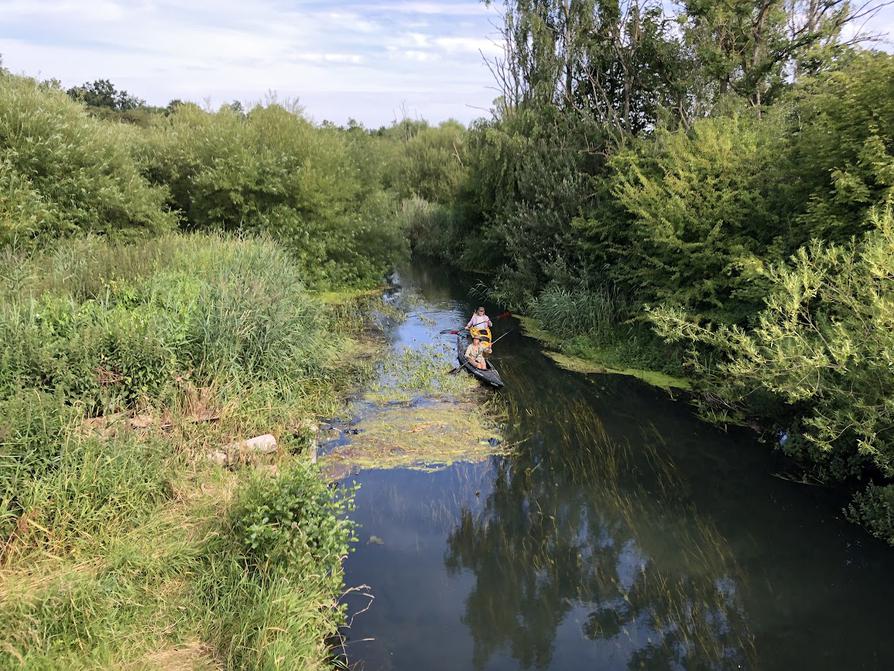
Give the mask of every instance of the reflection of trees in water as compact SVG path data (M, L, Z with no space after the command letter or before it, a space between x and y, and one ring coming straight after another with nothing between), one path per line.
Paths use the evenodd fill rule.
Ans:
M583 627L583 635L627 651L629 668L733 668L750 665L754 645L735 589L740 580L723 538L685 503L669 462L655 448L620 446L607 440L597 417L583 404L565 410L569 416L552 418L560 432L557 444L528 444L517 457L500 465L492 492L478 516L465 509L448 541L447 569L470 571L476 576L476 584L468 598L464 620L473 635L475 668L482 668L494 652L504 648L524 667L545 668L551 660L557 627L573 608L593 607Z

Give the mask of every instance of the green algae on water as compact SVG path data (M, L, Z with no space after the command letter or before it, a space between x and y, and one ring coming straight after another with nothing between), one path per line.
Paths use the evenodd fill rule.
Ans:
M616 368L604 365L581 357L567 355L546 349L543 353L564 369L585 374L609 374L624 375L637 378L647 383L660 388L667 389L673 388L687 390L692 387L687 380L669 375L658 371L630 368Z
M362 430L352 440L350 444L339 448L320 460L324 470L332 477L343 477L349 473L365 470L402 468L424 471L434 471L446 468L458 462L479 463L493 455L506 453L499 428L488 420L488 416L479 403L468 400L461 401L439 400L423 407L400 405L386 407L362 423Z

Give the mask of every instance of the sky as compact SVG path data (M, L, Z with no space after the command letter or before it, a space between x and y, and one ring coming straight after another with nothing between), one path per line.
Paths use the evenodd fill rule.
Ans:
M237 99L247 105L275 96L281 100L297 100L312 120L344 123L351 117L373 128L406 116L438 122L452 117L465 123L487 114L497 93L484 59L499 54L499 11L476 0L387 1L383 0L0 0L0 54L4 67L17 74L59 79L67 87L102 78L154 105L165 105L172 99L189 100L214 107ZM869 26L874 31L894 32L894 7L888 7Z

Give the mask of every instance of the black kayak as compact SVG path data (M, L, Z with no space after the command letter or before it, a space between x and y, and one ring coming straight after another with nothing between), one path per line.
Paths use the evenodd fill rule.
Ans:
M465 357L465 350L469 343L468 332L463 331L457 337L457 347L458 361L459 365L472 375L481 381L495 388L500 388L505 385L498 372L489 360L486 360L487 366L486 370L479 369L472 365Z

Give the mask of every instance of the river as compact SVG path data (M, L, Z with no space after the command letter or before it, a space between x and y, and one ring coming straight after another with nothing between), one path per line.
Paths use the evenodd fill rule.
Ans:
M493 358L508 386L501 393L507 410L503 438L517 444L512 454L429 473L412 470L364 470L346 479L360 484L354 517L360 526L357 545L345 564L347 586L367 586L344 597L350 614L362 610L345 631L347 656L354 669L407 671L545 669L894 669L894 551L842 519L842 499L828 490L778 478L784 462L747 432L725 432L697 420L686 402L629 377L579 374L559 369L543 352L540 344L515 330L500 342ZM466 287L436 268L417 266L402 275L403 290L415 296L409 317L388 331L394 348L417 347L445 338L437 332L464 323L474 306ZM496 335L516 326L511 319L497 323Z

